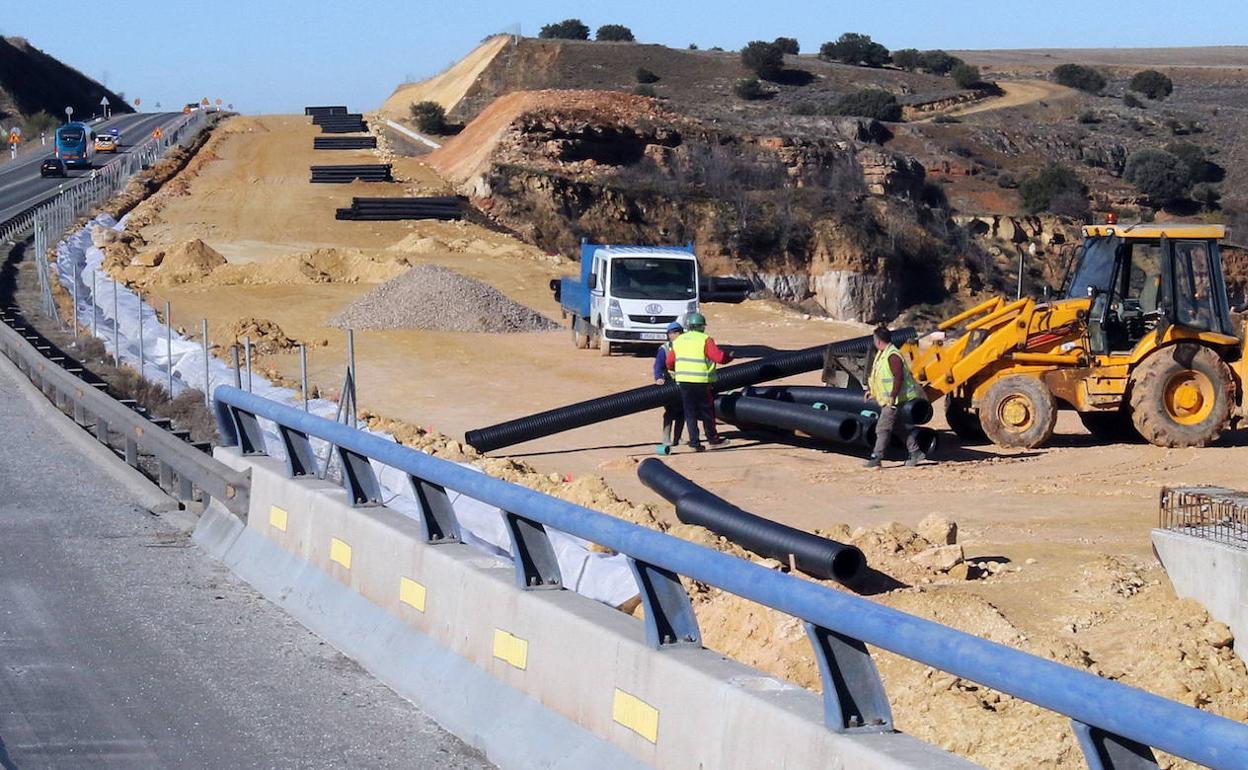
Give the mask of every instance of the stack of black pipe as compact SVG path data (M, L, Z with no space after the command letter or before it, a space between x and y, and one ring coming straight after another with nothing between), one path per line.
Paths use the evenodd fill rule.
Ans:
M650 458L639 464L638 475L644 484L675 505L676 513L681 522L702 526L759 555L793 565L798 569L819 579L833 579L843 583L850 581L866 566L864 554L856 547L844 544L770 520L743 510L690 481L654 458Z
M722 303L737 304L742 302L749 297L753 290L753 286L748 279L729 277L703 277L700 282L699 293L699 301L705 303Z
M340 220L366 220L370 221L424 219L455 220L462 218L461 201L457 196L434 196L410 198L365 198L355 197L350 208L337 209L336 218Z
M482 453L595 423L680 402L679 386L673 384L649 385L467 432L465 441ZM754 361L727 367L719 371L717 380L713 387L716 392L735 390L749 385L822 369L825 355L845 356L866 354L872 347L871 336L864 337L778 354ZM914 339L914 328L894 331L894 342L898 344Z
M321 116L346 115L348 111L345 106L307 106L305 109L305 115L314 117Z
M855 444L860 442L868 426L875 422L856 413L834 410L820 410L807 405L734 394L719 396L715 402L716 415L724 421L745 429L761 427L800 432L822 441L840 444Z
M873 447L876 439L876 418L862 414L866 412L879 415L880 405L872 400L865 400L862 390L817 386L766 386L746 388L740 399L750 402L767 400L775 405L773 409L783 406L796 410L808 410L833 416L833 421L852 417L862 426L858 439L868 447ZM923 426L933 417L933 408L927 399L916 399L901 406L902 415L914 426ZM735 419L723 415L724 420L743 427L765 426L799 430L813 437L823 439L828 438L801 427L795 428L774 422ZM931 455L937 448L938 434L930 428L920 427L917 431L917 439L925 454Z
M376 147L376 137L370 136L320 136L314 137L314 149L323 150L343 150L370 149Z
M348 183L357 179L368 182L393 182L391 164L347 164L345 165L316 165L311 167L311 183Z
M313 115L313 123L320 126L322 133L352 133L363 132L367 130L367 125L360 113L349 113L347 114Z

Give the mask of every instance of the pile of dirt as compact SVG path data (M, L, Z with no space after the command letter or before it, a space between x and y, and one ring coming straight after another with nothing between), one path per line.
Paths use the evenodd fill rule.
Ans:
M533 310L510 299L489 285L437 265L417 265L357 299L330 322L334 327L358 329L419 329L437 331L509 333L558 330L558 324Z
M372 256L357 249L319 248L306 253L287 255L264 262L229 264L213 272L203 283L210 285L287 285L333 283L381 283L401 275L411 264L401 258Z
M297 342L286 335L278 324L270 320L261 318L247 317L238 320L231 325L228 332L236 344L243 344L246 339L250 340L254 354L268 355L283 352L297 347Z
M197 238L176 245L171 248L153 253L145 266L155 267L153 282L159 285L174 285L195 282L209 275L218 268L228 263L221 254Z

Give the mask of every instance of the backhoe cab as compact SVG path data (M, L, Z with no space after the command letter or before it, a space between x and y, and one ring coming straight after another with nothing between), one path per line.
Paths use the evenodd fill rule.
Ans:
M1083 248L1061 299L1043 304L1027 297L1013 302L997 297L941 323L940 329L952 335L925 348L914 344L909 349L915 374L933 401L944 396L949 424L960 436L985 435L1000 446L1033 448L1042 445L1051 436L1058 409L1075 409L1091 433L1103 438L1121 438L1133 431L1161 447L1200 446L1216 440L1233 420L1242 417L1245 371L1243 331L1232 327L1218 244L1226 235L1222 225L1163 224L1085 226Z

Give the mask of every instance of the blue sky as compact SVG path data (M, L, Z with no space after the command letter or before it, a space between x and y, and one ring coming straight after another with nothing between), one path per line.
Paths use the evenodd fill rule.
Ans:
M203 2L72 2L73 13L50 13L51 5L39 2L8 4L0 15L0 33L27 37L35 45L151 108L158 101L167 107L202 97L221 98L247 112L299 112L308 103L345 103L354 109L373 110L403 79L436 74L491 33L519 26L525 35L535 35L542 24L575 15L593 28L608 22L629 25L641 41L733 49L750 40L793 35L808 51L848 30L867 33L891 48L1119 47L1248 44L1248 3L1139 0L1124 4L1077 0L1016 1L928 0L856 2L767 0L585 2L452 0L435 3L388 0L346 1L222 0ZM63 23L79 13L82 24Z

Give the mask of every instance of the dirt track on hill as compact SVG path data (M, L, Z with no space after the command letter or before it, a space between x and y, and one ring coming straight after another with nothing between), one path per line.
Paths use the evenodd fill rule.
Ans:
M1078 94L1074 90L1048 81L1035 79L998 81L997 85L1004 91L1003 95L975 102L963 108L948 111L942 116L958 118L979 113L1016 107L1041 101L1071 98ZM925 122L930 122L933 118L928 118Z
M1248 718L1248 672L1231 652L1225 630L1193 605L1176 600L1149 550L1158 490L1164 483L1241 485L1248 449L1244 435L1207 449L1166 450L1144 445L1094 446L1073 415L1063 414L1052 447L1023 453L948 441L937 465L866 472L860 456L778 444L729 430L730 448L702 454L681 452L669 459L671 466L745 509L803 528L826 530L863 543L874 563L902 582L873 600L1240 719ZM141 211L143 254L200 239L229 263L209 267L202 280L152 286L152 302L171 299L178 322L191 327L206 316L215 330L243 322L273 321L285 336L309 343L311 378L327 396L341 379L346 340L329 320L394 269L413 264L440 264L482 281L554 319L560 318L546 282L575 268L502 234L468 223L337 222L332 210L363 188L371 195L444 189L445 183L422 163L405 164L405 181L390 185L309 185L306 170L312 162L362 162L368 155L314 153L306 118L236 118L210 147L217 160L196 166L177 194L162 196ZM375 422L447 459L474 459L456 439L469 429L649 382L651 361L646 355L606 357L573 348L568 331L520 335L397 330L356 333L360 401ZM887 654L879 659L900 728L994 768L1081 768L1067 721L1026 704ZM672 511L636 480L635 466L652 452L660 427L657 414L641 414L527 443L485 463L487 470L652 526L671 525ZM799 623L711 591L694 597L709 646L807 687L819 682ZM767 302L707 306L710 332L745 359L865 333L865 326L812 320ZM912 530L932 514L956 521L968 564L961 574L920 567ZM262 355L257 368L294 380L299 374L296 353ZM700 529L675 527L673 533L726 548ZM217 282L245 268L250 281Z

